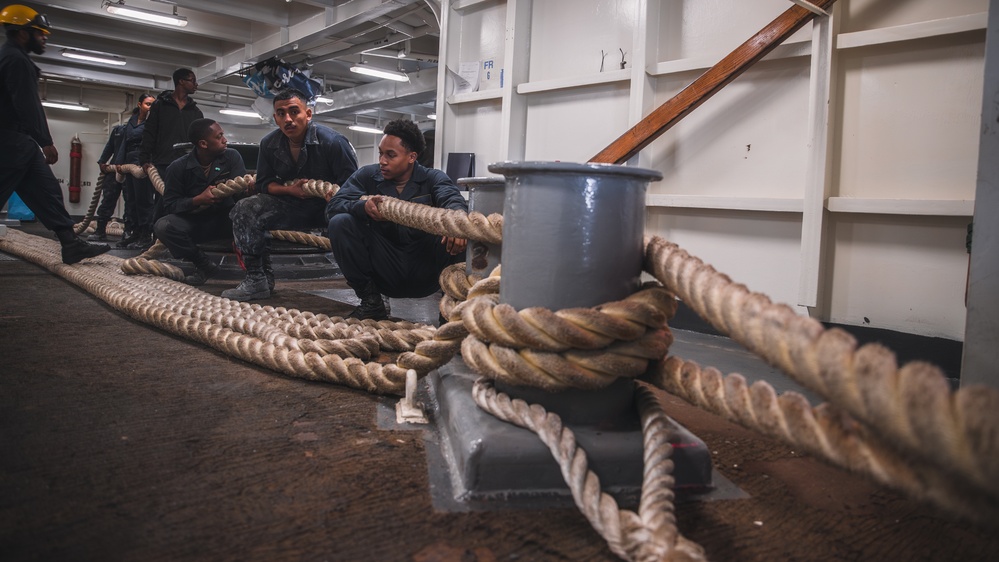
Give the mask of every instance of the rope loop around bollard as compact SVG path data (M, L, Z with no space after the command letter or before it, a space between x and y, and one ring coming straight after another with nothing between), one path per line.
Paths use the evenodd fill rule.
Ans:
M676 312L676 301L668 291L656 284L646 286L625 299L590 308L567 309L554 312L540 307L533 307L518 311L508 305L478 297L467 302L461 313L462 322L470 334L462 344L462 354L468 364L480 374L513 385L535 387L554 392L571 388L594 389L605 387L620 377L634 378L644 373L650 362L664 358L673 339L666 322Z

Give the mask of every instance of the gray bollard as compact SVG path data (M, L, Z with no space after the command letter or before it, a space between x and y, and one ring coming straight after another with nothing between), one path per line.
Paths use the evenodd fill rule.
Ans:
M629 296L640 284L644 243L645 195L649 181L662 179L660 172L611 165L528 162L492 164L488 170L505 175L501 301L519 309L538 305L554 310L576 307L590 307ZM450 490L450 497L434 496L434 507L466 511L472 505L488 508L514 501L533 506L573 505L559 467L552 461L549 449L530 431L499 420L479 409L469 394L477 375L459 356L427 377L442 459L431 465L431 480L438 479L436 466L445 466L451 486L434 486L434 490ZM634 381L622 379L598 391L569 390L557 393L496 383L497 389L558 414L572 428L577 443L587 452L589 468L600 477L601 488L624 505L637 505L643 478L643 434L634 401ZM704 442L671 420L677 490L702 494L714 488L710 456Z
M645 195L649 182L661 180L663 175L659 171L611 165L553 162L507 162L489 165L489 171L506 175L503 240L503 277L500 300L518 309L540 306L555 310L574 307L588 307L626 297L638 287L642 268L645 218Z
M458 179L456 183L459 187L469 190L469 210L486 215L503 212L505 180L503 177L469 177ZM500 262L500 256L502 245L476 241L469 241L466 257L466 275L479 275L486 278Z
M645 196L649 182L661 180L663 175L659 171L613 165L552 162L507 162L489 165L489 170L506 176L500 301L519 309L537 306L555 310L577 307L589 307L625 298L638 288L642 269L645 217ZM497 383L497 389L559 414L566 423L611 426L623 426L633 423L633 381L619 380L598 391L567 390L556 394Z

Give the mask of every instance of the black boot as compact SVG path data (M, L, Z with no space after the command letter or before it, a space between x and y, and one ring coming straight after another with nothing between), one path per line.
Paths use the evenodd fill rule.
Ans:
M121 240L115 244L115 248L120 249L125 249L131 244L137 241L139 237L139 233L133 230L126 229L123 233Z
M201 286L209 279L216 276L219 270L219 266L210 259L204 252L199 250L198 254L191 261L195 264L196 270L193 274L185 277L184 282L189 285L196 286Z
M239 301L245 301L270 298L270 291L267 280L263 267L263 261L261 256L243 254L242 258L246 271L246 277L237 287L223 291L221 295L223 298L227 298Z
M90 244L79 238L74 236L71 240L62 243L61 254L63 263L68 264L74 264L84 259L100 255L110 250L110 246L106 244Z
M128 244L126 249L146 251L153 245L154 241L152 232L148 230L140 230L135 241Z
M271 259L269 254L262 257L262 265L265 276L266 277L269 290L273 293L275 288L275 279Z
M362 320L366 319L379 320L384 320L388 318L388 314L381 294L374 282L370 282L362 291L354 290L361 299L360 305L355 308L348 317Z
M98 219L96 228L94 233L88 237L88 241L107 241L106 226L107 228L108 221L103 219Z

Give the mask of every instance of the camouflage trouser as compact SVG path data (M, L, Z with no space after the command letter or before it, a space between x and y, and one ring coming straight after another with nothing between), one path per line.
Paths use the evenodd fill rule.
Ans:
M326 201L312 197L303 199L282 195L259 194L238 201L230 213L233 225L233 234L236 246L243 255L263 256L270 253L269 239L265 234L271 230L293 230L326 229L325 212Z

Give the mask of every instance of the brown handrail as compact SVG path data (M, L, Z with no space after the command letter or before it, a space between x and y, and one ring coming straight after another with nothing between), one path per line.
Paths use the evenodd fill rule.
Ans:
M775 48L817 15L811 11L795 4L752 37L708 70L680 92L660 106L590 160L596 163L622 164L649 144ZM827 10L836 0L810 0L816 7Z

